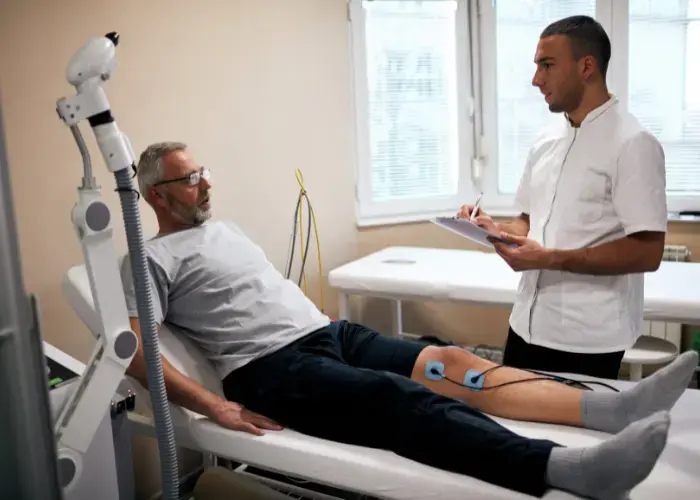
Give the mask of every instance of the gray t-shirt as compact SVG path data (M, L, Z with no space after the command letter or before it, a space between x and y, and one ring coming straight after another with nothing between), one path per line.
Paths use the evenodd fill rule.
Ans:
M222 379L232 371L263 355L273 352L306 335L329 324L330 320L304 294L297 285L280 274L267 259L262 249L245 236L235 224L228 222L208 222L198 227L157 237L146 242L155 319L158 324L165 323L171 330L183 333L193 340L212 363ZM122 260L121 271L129 315L136 318L138 314L128 253Z

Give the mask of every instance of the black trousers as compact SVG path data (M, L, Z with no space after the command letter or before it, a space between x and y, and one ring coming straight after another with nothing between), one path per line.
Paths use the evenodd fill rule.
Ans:
M339 442L387 450L424 464L473 477L514 490L541 497L547 490L545 479L547 462L552 448L558 445L550 441L525 438L512 432L467 404L437 394L410 378L415 361L426 344L380 335L365 327L340 321L332 324L272 354L256 360L233 372L224 379L223 386L226 397L285 426L306 434Z
M624 354L624 351L596 354L584 354L561 351L527 343L509 327L507 340L505 348L503 364L515 368L552 372L559 372L579 374L609 379L617 379Z

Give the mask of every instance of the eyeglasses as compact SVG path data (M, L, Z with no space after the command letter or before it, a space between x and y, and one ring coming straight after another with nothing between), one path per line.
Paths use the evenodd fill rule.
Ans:
M202 178L209 181L211 174L209 169L202 167L201 171L197 171L183 177L158 182L152 185L155 186L175 182L187 181L190 186L195 186L200 183Z

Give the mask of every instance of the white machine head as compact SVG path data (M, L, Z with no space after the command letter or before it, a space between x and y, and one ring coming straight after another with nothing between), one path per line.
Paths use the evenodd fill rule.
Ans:
M69 83L77 87L96 78L104 81L109 79L112 73L116 68L115 48L119 40L119 35L115 32L110 32L104 36L92 38L75 53L68 64L66 76Z

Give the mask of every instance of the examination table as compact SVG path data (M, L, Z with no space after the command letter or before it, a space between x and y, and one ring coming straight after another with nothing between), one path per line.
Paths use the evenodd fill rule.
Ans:
M425 466L386 451L345 445L304 435L289 429L277 432L269 431L261 437L222 428L207 418L172 404L171 413L178 446L200 451L274 472L384 499L403 500L527 499L532 497L508 490L468 477ZM698 500L700 490L700 391L688 389L672 411L673 422L668 445L653 473L632 492L631 498L637 500L656 500L667 497L677 500ZM221 384L213 368L187 338L174 334L164 324L159 335L161 353L179 370L217 394L222 395ZM586 446L607 438L603 433L562 426L495 419L519 434L535 438L547 438L569 446ZM63 290L70 304L80 318L95 335L99 330L88 278L83 265L70 268L63 278ZM153 434L153 423L150 417L131 412L129 418L137 432ZM138 404L150 404L149 394L132 379ZM548 500L578 498L565 492L551 490L543 497ZM607 381L621 388L629 387L631 381Z

